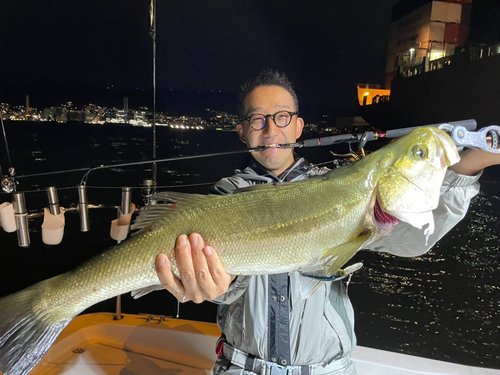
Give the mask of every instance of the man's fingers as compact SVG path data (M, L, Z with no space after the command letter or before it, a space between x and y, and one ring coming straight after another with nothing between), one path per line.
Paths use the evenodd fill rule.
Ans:
M214 295L216 291L217 287L212 279L203 249L205 246L203 239L199 234L194 233L189 236L189 240L191 245L191 252L193 263L194 273L196 278L198 290L193 291L193 301L196 303L200 303Z
M225 292L230 284L230 277L225 271L215 250L210 246L206 246L201 236L197 233L193 233L189 237L191 244L191 249L195 274L200 288L201 296L204 300L212 300Z
M204 242L200 235L196 233L192 233L189 237L191 245L191 252L193 260L193 265L195 273L196 278L202 289L205 290L206 287L210 287L210 283L214 282L211 280L209 268L203 250L205 246Z
M231 281L231 277L225 270L219 257L217 252L210 246L206 246L203 250L208 267L213 280L217 286L218 291L219 295L226 291Z
M175 255L177 266L179 270L179 276L181 280L183 285L188 289L192 288L196 281L194 275L194 271L191 252L191 248L190 243L186 235L182 235L177 238L176 242L175 251Z
M192 249L197 249L200 244L197 238L188 238L185 234L178 237L176 242L175 253L180 279L184 287L186 300L191 300L197 303L201 303L203 300L203 294L197 279L194 264ZM202 240L201 244L203 244Z
M185 293L184 288L182 284L173 274L171 268L171 264L168 258L165 254L158 254L156 258L155 267L158 277L161 283L165 289L175 296L178 300L182 301L185 297Z
M189 237L182 235L177 238L175 248L175 258L179 274L179 278L175 277L171 269L171 264L167 256L163 254L157 256L155 267L160 281L165 288L176 297L179 301L184 302L191 300L196 303L200 303L206 300L212 300L226 292L231 281L231 276L226 273L218 255L212 247L206 246L201 236L196 233L192 233Z

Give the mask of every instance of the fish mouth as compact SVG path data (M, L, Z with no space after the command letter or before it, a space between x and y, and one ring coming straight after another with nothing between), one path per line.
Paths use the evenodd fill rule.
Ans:
M395 226L401 222L401 220L394 216L382 210L377 199L374 206L374 217L377 228L380 232L386 233L391 231Z
M427 244L429 237L434 233L435 225L432 210L425 211L417 213L416 212L410 213L399 212L397 217L382 210L377 200L376 199L374 207L374 220L377 230L382 233L389 233L402 221L403 221L416 228L423 229Z

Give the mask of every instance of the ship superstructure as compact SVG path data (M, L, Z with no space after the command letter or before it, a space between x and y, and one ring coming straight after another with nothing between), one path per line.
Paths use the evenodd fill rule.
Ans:
M438 1L424 1L406 0L398 3L394 6L392 13L387 56L386 75L386 88L390 88L391 81L396 75L411 76L419 73L437 69L439 64L434 62L448 56L454 55L456 48L462 46L466 43L469 31L472 0Z
M491 29L490 25L500 24L500 3L486 4L488 0L456 0L452 1L404 0L394 5L392 12L387 53L385 89L381 85L365 84L357 84L358 93L359 113L369 124L382 129L390 129L404 126L428 124L472 118L476 119L480 127L499 122L500 111L496 100L500 83L500 33L493 32L489 35L483 31Z

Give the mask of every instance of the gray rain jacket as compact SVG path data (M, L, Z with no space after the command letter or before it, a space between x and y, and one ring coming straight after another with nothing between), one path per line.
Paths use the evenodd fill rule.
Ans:
M281 365L291 365L330 364L327 372L332 373L332 365L338 362L340 368L345 368L345 363L350 361L349 357L356 344L354 329L354 312L343 281L326 282L309 298L303 299L293 293L303 276L296 272L289 274L246 276L238 276L226 293L213 302L219 303L217 321L227 343L232 347L267 361L275 362ZM479 192L479 175L473 177L463 176L448 170L442 187L439 207L433 212L436 227L426 246L423 231L404 223L397 225L392 234L371 246L372 250L388 252L400 256L417 256L426 252L465 215L471 198ZM302 158L296 158L295 164L278 178L252 159L250 166L231 177L222 179L212 188L212 192L218 194L229 194L236 189L259 184L301 180L316 175L325 173L329 169L315 167ZM221 356L216 363L215 374L226 371L229 364L227 359ZM234 373L243 371L233 365L229 372ZM326 373L317 370L317 374Z

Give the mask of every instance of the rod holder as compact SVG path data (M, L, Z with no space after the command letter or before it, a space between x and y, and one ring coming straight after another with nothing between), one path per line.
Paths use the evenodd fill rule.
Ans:
M117 219L111 221L110 236L114 239L119 243L127 238L130 226L131 219L134 211L135 211L135 205L132 204L131 197L131 191L132 191L130 187L122 187L122 196L121 205L118 211Z
M19 192L13 194L13 204L15 217L17 228L18 245L21 247L30 247L30 240L28 220L24 194L25 193Z
M49 187L47 190L49 205L49 210L52 215L59 215L60 213L60 207L56 188L54 187Z
M88 204L86 190L86 186L81 184L78 188L78 194L79 198L78 203L78 209L80 220L80 228L81 232L86 232L90 230L90 226L88 210Z
M118 295L116 298L116 310L115 315L113 318L113 320L119 320L123 319L122 310L121 295Z
M122 214L127 215L130 213L132 200L131 195L132 191L130 187L122 187L122 195L121 206L120 210Z

